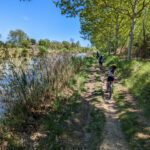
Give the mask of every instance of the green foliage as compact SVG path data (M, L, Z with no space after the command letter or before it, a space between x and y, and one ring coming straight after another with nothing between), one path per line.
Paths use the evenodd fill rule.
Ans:
M5 48L12 48L13 46L11 42L10 41L6 41L5 46Z
M145 38L146 33L149 29L148 30L149 20L149 7L150 1L148 0L147 1L143 0L139 1L135 0L132 1L128 0L124 1L120 0L106 1L97 1L93 0L89 1L85 0L86 1L79 0L78 2L77 0L71 1L66 1L54 0L55 6L60 8L62 14L70 17L74 17L79 14L81 26L81 35L82 33L84 39L86 39L90 40L92 44L98 48L103 48L103 49L107 47L107 50L110 54L113 50L114 54L116 54L117 48L127 46L128 44L128 60L130 60L134 39L133 37L137 36L135 39L139 39L138 35L142 37L141 34L141 30L143 35ZM136 29L138 28L139 29L135 31L135 36L134 31L135 27ZM74 44L73 42L73 48L75 45Z
M150 73L150 63L148 62L147 62L136 60L130 62L124 61L120 61L120 58L117 56L111 57L113 56L109 56L104 57L107 59L105 61L109 67L110 64L117 64L117 70L120 77L122 81L129 89L134 95L137 99L140 107L145 111L146 115L149 116L150 109L148 97L149 97L149 92L150 86L149 88L150 82L150 81L148 77Z
M64 52L68 50L67 48L64 48L62 49Z
M149 138L143 138L143 139L137 136L138 133L144 132L146 135L146 131L144 131L145 126L144 126L143 122L139 122L138 115L138 113L136 112L129 111L130 109L134 109L135 106L131 105L133 104L129 102L124 98L125 93L120 92L117 90L115 90L115 94L114 97L116 101L118 106L121 113L120 117L121 127L126 139L129 143L132 150L142 149L144 150L148 150L150 145L149 144L148 142Z
M5 137L5 141L7 141L9 146L17 148L22 146L22 135L21 133L25 132L30 133L28 132L32 130L29 125L33 126L37 126L37 120L43 119L43 115L46 124L43 124L46 128L50 130L50 134L48 140L52 141L43 146L47 146L54 147L62 146L62 141L60 141L58 145L57 141L57 137L62 135L62 133L66 132L66 127L64 125L66 124L66 120L72 113L72 108L74 109L75 106L78 106L76 101L77 95L75 91L74 99L70 98L71 100L65 99L59 95L64 92L63 90L70 87L72 83L72 79L74 78L75 74L79 73L80 67L85 64L83 60L78 58L70 59L70 56L65 55L65 60L60 62L60 58L55 60L47 58L43 58L43 60L38 62L38 65L33 65L28 71L22 65L19 69L11 63L9 71L12 73L4 74L9 78L8 85L4 84L2 88L6 90L5 91L7 98L3 100L7 105L7 109L9 113L6 113L4 118L0 125L0 132L5 133L0 135L2 139ZM51 107L45 108L42 107L43 103L46 107L48 105ZM7 137L6 135L11 131L11 136ZM12 138L16 136L19 139ZM28 145L25 145L27 149L28 149ZM53 64L54 66L50 65Z
M46 39L45 38L46 43L46 47L49 48L51 47L51 43L50 40Z
M22 51L22 56L26 57L29 53L29 50L26 48L25 47Z
M41 55L48 53L47 52L47 51L46 47L42 46L40 46L39 49Z
M5 45L3 41L0 41L0 47L4 47L4 45Z
M19 52L18 48L16 48L14 53L14 57L17 57L19 53Z
M20 46L22 41L27 40L28 37L26 33L19 29L15 31L11 30L9 33L9 34L8 38L10 42L14 44L15 43L19 46Z
M36 44L36 40L32 38L33 39L30 39L31 44L34 45Z
M129 143L131 147L132 150L142 149L144 150L148 150L150 146L148 142L150 137L144 138L137 137L138 133L142 133L147 134L147 130L146 129L147 125L142 121L139 119L140 115L147 120L147 118L150 118L150 111L149 96L150 90L149 92L150 86L150 81L148 77L150 73L150 63L148 62L140 61L136 60L128 62L129 61L121 60L121 58L117 56L110 56L106 55L104 56L105 60L104 61L107 65L108 66L115 63L117 64L117 70L118 78L120 78L122 83L126 86L133 95L134 100L132 100L136 103L136 107L135 104L130 102L126 96L126 92L122 92L119 88L115 88L114 93L114 97L118 106L119 106L120 115L121 127L126 139ZM138 111L132 111L136 109L140 110Z
M70 44L69 42L65 41L62 42L64 48L69 49L71 45Z
M22 46L26 48L29 48L31 45L30 40L28 38L27 40L23 40L21 43Z
M46 48L46 44L47 44L45 40L39 40L39 45L41 46L45 46Z

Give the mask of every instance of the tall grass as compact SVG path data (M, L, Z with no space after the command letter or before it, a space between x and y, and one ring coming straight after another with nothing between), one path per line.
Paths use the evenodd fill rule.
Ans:
M4 139L10 141L10 139L14 139L18 132L27 132L31 133L32 129L28 129L31 125L32 127L36 126L36 120L40 119L46 113L46 109L51 110L55 103L56 105L56 100L59 100L60 95L65 89L69 87L76 73L80 71L81 67L84 63L85 60L80 58L76 58L66 55L62 56L53 56L50 58L45 57L41 59L31 67L27 68L21 67L18 68L13 64L10 65L9 73L4 72L4 76L7 80L6 84L1 83L1 94L2 100L6 107L6 111L0 125L0 130L2 137L0 137L0 144ZM8 133L11 133L8 137ZM12 147L12 142L8 142L11 143Z

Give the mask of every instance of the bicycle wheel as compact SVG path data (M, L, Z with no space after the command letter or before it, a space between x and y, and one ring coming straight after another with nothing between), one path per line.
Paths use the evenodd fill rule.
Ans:
M112 89L112 85L110 81L109 86L109 99L111 99L113 91Z

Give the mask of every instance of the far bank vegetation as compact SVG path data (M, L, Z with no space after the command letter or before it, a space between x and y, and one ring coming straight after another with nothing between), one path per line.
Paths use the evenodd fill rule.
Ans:
M36 56L43 55L47 53L62 51L67 51L82 52L86 52L91 48L85 47L81 47L79 41L76 42L72 39L70 39L70 42L66 41L58 42L60 41L51 41L48 39L41 39L38 41L37 41L33 38L31 38L23 31L19 29L14 31L12 30L10 31L6 42L2 42L4 41L0 40L0 57L2 58L19 57ZM1 39L1 35L0 37Z

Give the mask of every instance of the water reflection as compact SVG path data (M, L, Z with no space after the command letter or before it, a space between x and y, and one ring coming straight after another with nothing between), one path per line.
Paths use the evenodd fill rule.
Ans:
M44 58L40 57L29 58L15 58L3 61L0 65L0 90L1 94L0 101L0 117L2 113L3 115L4 109L4 103L2 103L3 96L5 96L5 91L3 85L6 85L10 83L9 75L10 76L12 75L12 71L11 67L14 67L16 71L18 68L18 72L20 67L27 71L33 70L33 68L39 68L38 66L43 64L44 67L44 63L48 58L49 66L53 67L54 66L54 62L59 61L64 61L64 60L72 57L72 55L62 55L60 56L52 55ZM75 56L83 58L84 58L88 55L85 53L77 53L79 54L75 54ZM37 71L36 69L36 74L38 74L38 69ZM28 80L29 83L30 81L30 79L26 79ZM27 78L29 77L27 76L26 76ZM39 76L40 74L39 72ZM40 72L40 69L39 71Z

